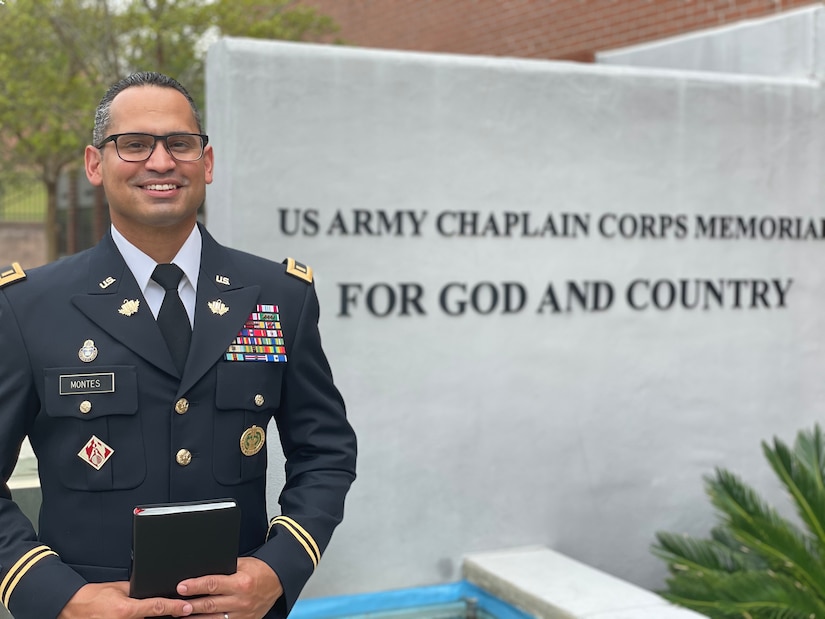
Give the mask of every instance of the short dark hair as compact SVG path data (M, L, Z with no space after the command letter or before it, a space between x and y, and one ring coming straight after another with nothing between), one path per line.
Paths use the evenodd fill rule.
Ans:
M99 147L111 122L111 104L115 97L128 88L140 86L155 86L174 89L184 95L190 105L199 133L203 133L201 116L196 104L186 89L175 79L157 72L137 72L126 77L113 84L107 91L96 108L92 142L95 146Z

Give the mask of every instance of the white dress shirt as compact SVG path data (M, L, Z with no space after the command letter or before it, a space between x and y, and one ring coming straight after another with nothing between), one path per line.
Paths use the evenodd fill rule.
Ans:
M156 319L165 294L164 288L150 278L157 264L153 259L131 243L112 225L111 231L114 242L136 280L151 311ZM172 261L184 272L178 287L178 292L189 317L190 325L194 325L194 319L197 283L199 274L202 240L198 226L196 224L189 236Z

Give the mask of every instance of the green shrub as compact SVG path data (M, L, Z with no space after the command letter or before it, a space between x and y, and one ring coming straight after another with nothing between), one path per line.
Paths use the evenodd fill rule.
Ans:
M707 491L721 521L711 532L709 540L663 532L657 533L653 552L667 562L670 575L662 597L715 619L825 619L825 436L817 424L813 430L799 432L792 449L775 437L772 445L762 442L763 451L771 466L787 490L802 523L798 526L782 516L737 476L717 467L714 476L705 477Z

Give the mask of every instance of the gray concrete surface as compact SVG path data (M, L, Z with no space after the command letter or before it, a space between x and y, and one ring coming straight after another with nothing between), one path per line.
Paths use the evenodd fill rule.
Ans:
M747 20L731 25L699 31L620 49L602 51L596 54L596 62L605 64L683 70L721 72L779 77L822 78L825 70L825 11L822 6L811 6L759 19Z
M290 255L315 269L324 345L360 441L359 475L347 500L346 516L305 592L310 597L411 587L456 581L464 554L539 544L647 589L660 587L667 569L650 551L657 530L706 535L715 521L701 479L718 465L741 473L771 504L788 505L761 453L760 442L776 435L787 441L825 415L825 386L816 369L825 365L825 284L820 241L731 233L736 221L812 221L818 230L825 196L825 99L819 80L401 52L225 38L210 49L207 65L208 134L215 149L215 180L208 190L207 225L224 243L280 261ZM712 301L707 286L721 286L723 302ZM272 480L271 510L277 514L278 481ZM278 462L277 440L269 440L273 462ZM751 294L767 285L765 303ZM586 290L578 303L573 289Z

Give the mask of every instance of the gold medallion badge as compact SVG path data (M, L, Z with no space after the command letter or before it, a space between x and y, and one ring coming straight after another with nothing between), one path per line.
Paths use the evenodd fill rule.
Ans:
M265 431L260 427L254 425L244 431L240 439L240 447L243 454L247 456L251 456L257 454L262 448L265 442Z

